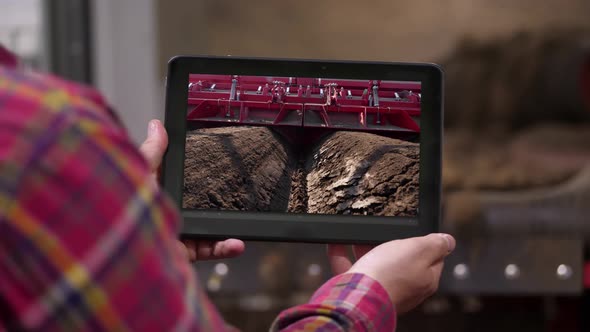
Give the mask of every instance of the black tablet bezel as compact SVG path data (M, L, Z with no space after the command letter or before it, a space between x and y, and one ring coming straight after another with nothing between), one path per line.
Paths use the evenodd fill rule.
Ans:
M181 236L186 237L217 239L226 238L237 238L246 240L335 243L378 243L396 239L419 236L438 231L440 219L441 179L442 112L443 98L443 72L437 64L423 63L399 63L249 58L206 56L176 56L169 61L166 85L165 125L170 142L162 166L161 184L180 209L184 222ZM186 119L188 91L187 86L190 73L296 77L318 77L391 80L400 81L420 81L422 85L422 101L421 106L419 216L415 218L391 217L387 222L370 220L371 216L349 216L281 213L262 213L227 211L182 211L182 198L184 175L184 163L187 123Z

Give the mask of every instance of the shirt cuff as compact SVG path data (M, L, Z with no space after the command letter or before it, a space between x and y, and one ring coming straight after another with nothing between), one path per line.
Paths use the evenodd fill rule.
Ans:
M394 331L396 324L396 315L394 307L385 289L375 280L363 274L353 273L339 275L331 279L315 292L311 299L307 304L292 308L281 313L273 325L274 330L288 330L296 325L304 331L306 326L322 326L331 331Z

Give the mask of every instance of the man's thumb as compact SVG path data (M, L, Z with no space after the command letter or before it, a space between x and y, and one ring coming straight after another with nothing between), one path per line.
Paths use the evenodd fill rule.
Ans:
M148 123L147 137L139 149L142 154L148 163L151 171L153 172L157 170L162 161L162 157L166 150L168 142L168 138L165 129L159 120L153 120Z
M451 253L456 247L456 242L454 238L448 234L436 233L423 237L424 243L427 248L427 251L433 263L441 260Z

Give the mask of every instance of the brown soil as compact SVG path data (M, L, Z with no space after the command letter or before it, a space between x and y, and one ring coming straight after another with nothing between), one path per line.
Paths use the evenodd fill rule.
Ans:
M416 215L418 207L419 144L407 142L366 133L338 132L303 150L295 150L270 129L261 127L225 127L191 131L187 137L185 165L185 186L183 207L189 209L211 208L216 209L331 214L389 215L404 216Z
M313 156L308 166L309 172L307 179L309 201L308 210L312 213L369 215L386 215L405 216L416 215L418 207L419 173L419 144L364 133L337 132L313 150Z
M284 211L288 205L291 168L291 156L279 138L266 128L252 127L224 127L197 130L189 133L186 140L185 177L183 207L188 209L201 208L259 211Z
M298 162L296 167L292 174L291 181L292 179L291 185L289 203L287 212L296 213L306 213L308 210L308 199L307 176L305 168L305 159L300 159Z

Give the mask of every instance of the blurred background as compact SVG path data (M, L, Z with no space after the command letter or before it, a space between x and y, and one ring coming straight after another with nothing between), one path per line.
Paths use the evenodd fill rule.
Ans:
M51 72L98 87L121 114L135 142L142 141L149 118L163 118L163 92L167 59L178 54L193 54L396 61L426 61L440 63L446 71L445 133L443 178L444 206L443 228L457 236L460 244L446 265L440 293L400 320L399 331L590 331L590 269L586 266L590 208L590 4L588 0L515 0L381 1L294 1L94 0L0 0L0 42L21 56L28 65L39 70ZM246 331L264 331L281 309L306 301L315 288L330 276L323 245L249 243L245 256L227 261L199 263L197 269L202 281L228 321Z

